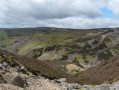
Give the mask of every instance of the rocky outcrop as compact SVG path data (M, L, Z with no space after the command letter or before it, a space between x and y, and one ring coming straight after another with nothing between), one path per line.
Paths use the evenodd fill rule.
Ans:
M25 68L26 67L21 64L17 62L11 57L8 56L4 54L3 54L1 55L0 56L0 89L3 90L62 90L62 88L58 85L54 83L53 84L50 80L40 77L42 76L36 76L34 75Z
M63 56L62 55L54 54L50 52L46 52L48 53L45 53L41 56L36 59L43 60L59 60L63 58Z
M63 89L61 90L119 90L119 82L116 82L112 84L108 84L96 85L81 85L77 83L67 83L65 78L61 78L61 79L51 81L54 83L58 85Z

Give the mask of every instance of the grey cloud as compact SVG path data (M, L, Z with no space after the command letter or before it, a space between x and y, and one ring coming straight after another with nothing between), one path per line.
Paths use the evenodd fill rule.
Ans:
M103 8L108 6L106 4L111 0L1 0L0 3L0 27L56 27L81 28L90 28L105 27L109 27L119 26L119 20L107 19L103 19L97 17L99 17L103 14L100 10L99 8Z
M67 17L69 18L57 19L52 19L40 20L36 20L28 18L30 19L28 20L22 20L22 23L18 22L14 22L17 24L12 23L14 24L11 24L11 26L5 25L7 26L3 25L6 27L12 27L10 26L15 27L56 27L63 28L61 27L66 28L78 28L82 29L97 28L101 28L114 27L118 27L119 25L119 20L115 19L105 18L106 19L102 18L103 19L97 18L93 18L95 19L90 18L86 18L72 17Z
M102 14L100 10L91 2L88 1L90 0L85 0L85 2L81 0L37 0L37 3L36 0L2 0L1 4L2 3L4 3L4 6L0 7L5 14L9 17L9 16L16 17L14 16L19 17L30 17L39 19L54 18L63 18L73 16L83 16L92 17L101 16ZM45 2L40 2L40 1L44 1ZM4 9L5 7L6 9L6 10Z
M106 19L102 18L103 19L97 18L92 19L90 18L84 18L86 19L82 18L66 18L64 19L60 20L62 19L58 19L55 21L50 24L51 27L63 27L68 28L66 27L71 28L79 28L83 29L96 28L103 28L114 27L118 27L119 25L119 20L115 19L105 18ZM56 25L54 22L57 22Z

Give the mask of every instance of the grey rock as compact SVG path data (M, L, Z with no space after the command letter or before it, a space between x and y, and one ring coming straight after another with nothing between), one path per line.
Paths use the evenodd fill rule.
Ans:
M114 86L114 90L119 90L119 84L117 84Z
M59 60L63 58L63 56L61 55L56 54L53 58L55 60Z
M17 66L17 63L14 61L13 61L9 64L11 64L11 66L14 66L12 67Z
M22 78L21 76L16 76L13 81L12 83L17 86L20 87L25 88L28 84L27 85L27 80Z
M5 62L3 62L3 66L7 67L9 65Z
M93 90L93 88L91 88L91 87L87 85L83 85L82 88L84 90Z
M23 66L21 66L21 70L24 70L26 68Z
M98 90L110 90L109 86L107 85L104 85L100 86Z
M0 68L2 68L3 64L0 63Z
M76 83L70 84L71 83L67 84L67 86L69 89L70 90L75 90L76 88L76 90L82 87L80 86L82 85L80 85Z
M6 83L3 77L2 76L1 74L0 77L0 84L5 84Z
M62 87L62 90L70 90L66 87Z
M5 70L5 66L4 65L0 63L0 69Z
M56 81L56 82L61 83L62 82L66 82L66 78L62 78L57 80Z

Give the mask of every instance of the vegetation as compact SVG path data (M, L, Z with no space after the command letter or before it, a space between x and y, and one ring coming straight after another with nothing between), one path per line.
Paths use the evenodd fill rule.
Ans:
M79 51L77 49L73 49L68 53L73 54L75 54Z
M89 51L89 55L90 55L94 57L95 57L96 53L97 52Z
M108 60L103 61L101 64L95 67L90 68L75 75L67 78L67 81L71 83L72 82L78 83L84 85L82 84L93 85L97 85L105 83L112 83L119 80L119 57L117 56L118 57L114 57Z
M119 54L119 47L118 32L115 36L115 33L112 33L112 35L110 35L110 29L106 29L82 30L67 29L61 28L62 29L56 28L31 28L25 29L27 28L23 28L21 29L4 29L0 31L0 50L1 48L0 53L4 53L4 54L22 64L30 71L30 74L41 75L51 79L55 79L59 78L66 77L68 82L75 82L81 84L98 84L107 83L105 82L111 83L115 81L115 80L119 80L118 73L119 69L118 65L119 61L117 56L111 59L108 58L115 56ZM43 58L39 59L42 55L50 60L47 61L43 61ZM80 72L79 67L80 67L88 70L82 71ZM1 51L3 50L7 50L14 53L14 54L10 53L6 51ZM100 64L97 62L102 62L101 64L95 67L91 67ZM2 59L4 58L0 57L0 61L4 60ZM73 67L69 64L73 64L74 69ZM76 75L71 76L69 75L74 74ZM21 55L23 56L18 56ZM81 73L76 73L79 72Z
M36 75L40 75L39 74L48 78L53 79L67 77L68 75L66 71L65 65L66 66L67 64L71 64L67 62L55 61L41 61L34 59L27 58L23 56L18 56L13 54L6 51L0 50L0 60L4 60L3 59L1 56L1 55L5 55L10 58L9 60L10 62L11 58L12 58L19 63L20 63L26 67L29 71Z

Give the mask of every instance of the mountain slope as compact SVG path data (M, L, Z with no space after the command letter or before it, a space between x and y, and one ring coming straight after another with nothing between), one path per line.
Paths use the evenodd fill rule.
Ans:
M113 57L108 60L102 62L102 63L95 67L90 68L75 75L68 78L67 81L71 83L71 82L75 83L73 82L81 84L93 85L97 85L107 83L107 84L110 83L110 84L115 82L118 81L119 81L119 56L115 57Z
M117 56L119 53L119 30L114 28L101 29L83 30L70 29L56 28L24 28L20 29L6 29L0 30L0 37L1 35L0 42L0 48L11 52L18 55L24 55L28 57L37 59L41 61L48 61L46 60L55 61L72 62L84 69L86 69L92 67L93 67L99 64L103 61L113 56Z
M33 69L34 71L30 70L34 67L33 65L30 69L27 65L27 67L23 66L24 65L19 62L22 61L22 60L29 65L29 62L26 62L23 60L27 58L20 58L19 56L15 56L15 55L6 51L0 50L0 89L3 90L62 90L62 88L56 84L52 82L48 79L44 79L46 78L39 75L35 77L34 72L38 72ZM62 75L61 74L57 74L61 71L58 72L53 69L50 68L46 65L44 68L40 63L39 65L41 66L38 66L43 68L42 69L43 71L47 73L47 74L47 75L46 74L42 72L40 68L39 69L39 72L46 76L47 77L48 74L51 78L53 74L56 75L56 78ZM48 69L51 70L49 73ZM32 64L34 64L33 61ZM37 63L37 61L35 62ZM35 65L37 66L37 64ZM47 72L46 71L47 69Z
M22 81L21 78L15 76L20 75L23 79L25 74L27 79L28 80L36 81L34 82L33 82L28 81L30 86L31 86L26 88L31 88L32 87L32 83L36 84L40 82L42 86L46 82L47 83L46 79L36 80L32 78L28 77L34 75L36 79L39 75L43 77L48 78L56 82L58 81L53 79L66 78L67 78L68 83L62 81L57 83L56 88L60 90L58 85L62 86L66 85L66 88L68 85L73 87L76 85L79 89L80 84L83 85L97 85L107 83L111 83L115 82L119 80L119 56L118 58L119 52L119 33L118 29L115 30L114 28L110 29L91 30L81 31L70 29L47 28L32 28L28 29L24 28L26 29L9 29L1 30L0 33L0 68L1 66L0 73L0 78L2 82L0 83L4 84L18 86L19 88L19 79ZM9 67L8 71L9 72L5 71L6 67L5 68L6 63ZM11 80L7 80L10 81L6 83L7 79L11 78L13 77L17 77L13 78L11 83L10 84ZM54 84L48 83L49 85L54 86ZM71 83L80 83L78 84L72 84L68 84ZM8 74L3 75L2 71L3 72ZM22 70L18 71L22 68L23 68L23 72ZM8 78L7 78L7 76L13 76ZM18 82L14 82L16 81L16 78ZM41 89L40 85L39 88ZM18 85L15 84L18 83ZM27 83L24 84L27 85ZM7 50L9 51L4 51ZM42 82L40 81L43 80Z
M13 54L6 51L0 50L0 58L1 62L4 62L6 59L7 57L8 62L6 63L11 63L12 61L15 62L13 61L20 63L26 67L27 69L28 70L34 74L36 75L40 75L39 74L48 78L55 79L53 78L57 79L56 78L66 77L68 74L67 75L65 68L62 68L62 66L67 64L69 63L66 62L65 64L65 62L62 64L59 62L50 62L50 61L48 62L40 61L33 59L27 58L23 56L18 56ZM62 65L61 67L60 64Z

